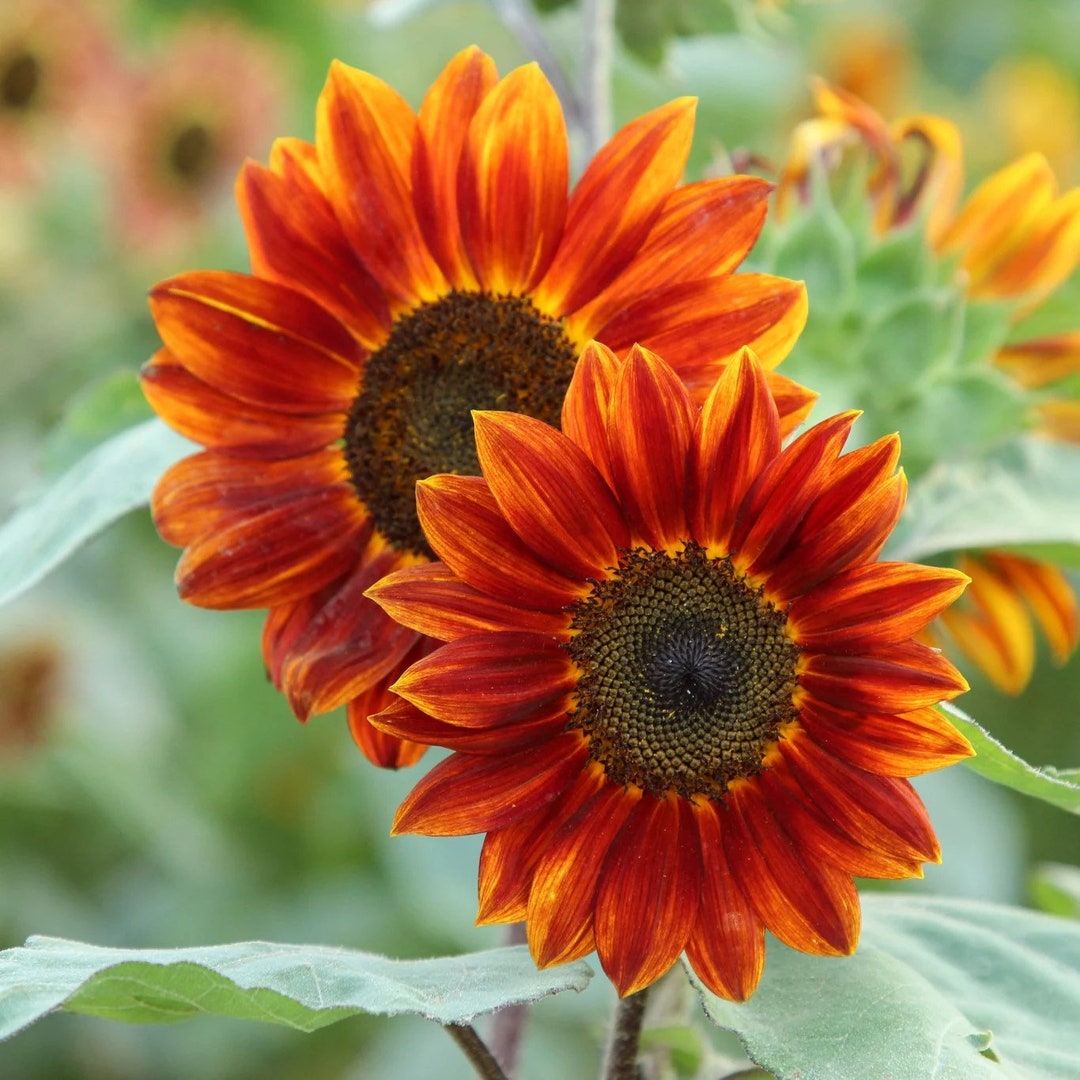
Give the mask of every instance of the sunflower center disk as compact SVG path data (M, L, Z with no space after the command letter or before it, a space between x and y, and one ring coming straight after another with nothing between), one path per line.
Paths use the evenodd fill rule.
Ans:
M783 724L798 715L793 703L798 649L785 632L786 616L747 583L726 559L710 559L699 545L690 543L677 553L636 550L625 553L614 577L597 583L590 594L575 605L571 626L576 633L566 648L581 671L570 725L588 734L592 755L615 783L636 785L658 796L671 791L687 797L699 794L721 799L732 779L754 775Z
M577 353L558 322L540 313L528 298L456 291L417 308L395 321L387 342L367 359L358 396L350 411L345 430L345 452L355 490L372 513L376 527L399 549L431 555L415 512L415 481L438 473L479 474L470 409L523 412L558 427L563 397L572 375Z
M41 81L41 73L39 61L30 52L21 50L0 60L0 104L13 111L20 111L29 109L39 89Z
M168 150L168 166L175 178L186 186L194 188L200 186L212 171L215 155L214 138L206 126L196 122L186 126L179 131L172 140Z

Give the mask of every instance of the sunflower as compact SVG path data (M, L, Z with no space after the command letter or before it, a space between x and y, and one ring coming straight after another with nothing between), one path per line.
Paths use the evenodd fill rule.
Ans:
M856 412L833 416L781 448L779 418L762 369L748 351L728 366L699 411L671 366L639 347L623 361L596 344L584 352L562 413L562 433L528 416L490 412L474 414L481 477L435 476L418 484L418 513L439 561L390 574L368 592L393 618L446 643L406 671L391 689L400 699L372 721L397 736L455 750L417 785L398 811L394 831L445 835L486 832L479 873L479 923L525 921L533 958L544 967L596 951L620 994L636 992L663 974L683 950L700 979L716 993L741 1001L752 993L762 972L765 928L793 948L824 955L848 955L858 943L860 906L852 877L911 878L940 853L929 819L906 777L959 760L972 748L932 706L967 689L949 661L911 637L961 593L967 579L958 571L875 561L901 510L906 491L896 435L840 456Z
M182 598L207 607L270 609L262 644L270 675L301 719L348 704L350 726L362 749L377 763L398 765L423 751L394 744L368 727L367 713L381 709L387 685L428 645L363 597L368 587L393 570L432 558L415 510L414 482L433 473L478 473L470 408L518 410L555 423L581 347L592 335L623 351L637 338L666 351L674 368L699 401L741 343L750 341L772 368L788 353L806 318L803 284L763 274L733 274L762 228L770 186L740 175L678 187L692 137L694 102L680 99L626 125L596 156L568 197L568 141L557 97L534 64L498 79L491 59L473 47L450 61L416 114L387 84L336 62L319 101L315 143L283 139L274 146L269 167L248 163L237 185L255 273L193 272L155 286L150 303L164 346L143 371L144 392L167 423L207 448L170 469L158 485L151 505L162 536L185 549L176 574ZM771 371L768 382L789 430L808 412L814 395Z

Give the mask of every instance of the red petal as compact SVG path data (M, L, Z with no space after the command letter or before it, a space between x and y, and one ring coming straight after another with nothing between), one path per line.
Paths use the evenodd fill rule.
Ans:
M887 776L910 777L952 764L974 754L971 745L935 708L928 707L902 714L850 714L817 701L805 701L800 710L800 723L816 742L829 753L869 772Z
M967 576L953 569L929 567L909 563L887 562L858 566L842 572L795 600L788 611L788 631L800 646L827 652L864 651L868 648L899 643L914 636L962 593L969 580Z
M397 700L388 689L388 684L396 678L398 672L392 671L390 675L349 702L347 708L347 721L350 732L356 744L367 759L378 767L396 769L406 767L416 763L428 749L426 744L397 737L372 725L369 717L387 707L391 701ZM411 657L422 655L426 643L420 642L401 663L407 665Z
M205 446L225 450L234 455L253 458L270 458L300 456L328 446L342 436L344 419L340 412L307 415L291 414L256 407L215 389L193 375L163 348L157 352L140 374L141 387L150 404L166 423L181 434Z
M461 51L452 59L427 92L419 112L418 134L412 160L413 201L420 228L426 243L451 285L457 289L476 289L478 284L461 237L457 195L459 166L471 121L484 98L498 81L494 61L474 45Z
M771 185L762 179L748 176L731 176L687 185L672 191L640 251L605 291L570 318L575 334L590 335L613 319L622 309L655 288L717 276L733 271L744 259L756 241L765 220ZM701 242L707 236L718 238L718 242Z
M554 428L525 415L503 412L475 412L474 419L478 457L484 477L506 521L526 545L545 562L566 575L583 579L594 578L617 563L619 550L630 543L626 525L611 491L582 450Z
M561 431L583 449L606 481L612 486L612 477L607 434L608 417L615 384L621 364L613 352L598 342L592 341L584 349L577 363L564 399L561 420Z
M639 251L684 170L692 138L695 100L682 97L629 123L596 154L577 185L570 203L562 245L537 294L540 308L556 317L575 311L603 290Z
M760 980L765 960L764 926L740 889L723 846L720 816L715 805L710 803L692 803L697 822L704 870L698 919L686 947L687 958L698 977L713 992L734 1001L745 1001L752 995Z
M446 291L446 282L426 246L413 207L411 187L411 158L417 127L416 115L396 90L374 76L334 61L318 103L316 143L328 197L355 252L386 292L393 312L435 299Z
M721 823L726 852L732 866L738 868L739 883L767 928L791 948L820 955L848 955L854 951L859 937L860 915L858 896L850 875L828 863L812 862L778 823L756 783L751 781L734 784L729 791L728 810Z
M831 823L871 851L878 851L900 859L918 862L940 862L940 849L926 810L906 779L873 775L843 762L824 751L805 733L796 731L792 738L779 741L779 750L791 773L811 801Z
M635 346L619 372L611 404L608 432L612 475L634 543L642 541L655 549L673 548L688 539L685 506L687 455L695 415L689 396L676 374L658 357Z
M306 296L290 288L250 276L225 272L197 271L164 281L150 291L150 305L159 333L172 355L198 378L222 392L261 407L283 413L346 412L357 390L359 357L357 344L344 326Z
M376 580L402 565L403 556L377 536L370 539L348 574L319 593L270 613L263 634L263 652L273 681L288 697L294 711L299 718L332 710L390 676L418 640L415 632L394 622L376 604L362 595Z
M242 168L235 191L248 242L253 273L305 293L346 325L369 351L385 341L391 323L384 292L349 245L330 204L308 169L288 152L288 143L277 143L274 167L269 169L250 161Z
M675 795L664 799L642 798L634 807L622 828L610 845L600 871L594 922L596 944L601 964L622 997L650 985L670 968L683 950L697 920L702 889L702 856L691 802Z
M440 475L418 483L416 488L418 516L431 547L462 581L479 591L523 609L535 609L553 612L560 611L589 590L584 582L571 580L538 559L508 525L483 478Z
M512 72L484 97L470 126L459 177L458 196L462 235L476 274L484 290L499 294L519 294L528 290L546 272L562 235L566 213L569 170L567 134L559 100L537 65L531 63Z
M511 756L489 757L455 754L441 762L419 782L400 807L395 818L392 834L415 832L430 835L460 835L500 829L533 814L560 798L575 776L584 768L587 757L587 744L578 732L566 732L548 742Z
M630 812L641 797L640 788L623 788L607 781L595 795L571 817L565 820L548 843L535 871L529 897L527 917L528 940L533 958L541 968L581 958L594 948L593 924L595 899L600 871L612 843Z
M731 544L735 565L748 574L767 574L776 563L809 508L824 488L828 480L830 467L838 455L858 414L850 411L823 421L798 438L765 466L739 508L731 536Z
M424 711L448 723L480 728L526 721L546 712L572 689L577 681L567 652L552 638L529 632L508 631L501 633L480 633L451 642L412 666L393 687L394 692Z
M688 500L690 528L693 536L706 547L721 549L726 554L736 511L750 487L767 463L781 453L777 411L760 366L749 350L744 350L725 370L705 402L691 443Z
M155 524L164 539L178 546L185 546L246 518L300 498L318 500L321 492L334 489L345 482L343 461L336 451L324 451L311 455L268 462L236 457L211 449L181 460L167 469L158 482L152 495L151 508Z
M395 620L421 633L442 641L451 641L483 631L528 630L552 636L566 635L568 620L563 614L518 607L478 591L463 582L446 565L435 563L410 567L381 579L366 593Z
M484 842L479 865L479 898L477 924L526 920L534 869L545 853L555 832L606 784L602 768L593 764L577 775L557 802L535 814L503 829L489 833ZM588 929L591 935L591 912Z
M257 608L288 604L318 590L345 572L357 559L369 523L350 486L343 484L334 487L300 492L294 497L275 501L190 542L176 569L176 582L181 597L194 605L212 608Z
M829 654L803 653L799 661L799 684L813 697L844 709L879 713L907 712L953 698L968 689L967 683L951 663L935 651L916 642L905 643L876 649L869 655L844 656Z

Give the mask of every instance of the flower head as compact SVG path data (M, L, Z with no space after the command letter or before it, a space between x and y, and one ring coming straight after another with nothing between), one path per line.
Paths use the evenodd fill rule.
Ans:
M593 950L622 995L658 979L683 950L700 978L717 993L740 1000L752 994L762 971L765 928L796 949L830 956L851 953L859 936L859 903L851 875L910 878L940 854L927 814L905 778L967 756L971 747L932 706L967 688L950 662L912 638L962 591L967 579L958 571L875 561L900 512L906 491L895 435L841 456L856 413L833 416L781 448L779 417L761 368L748 352L729 365L699 410L671 367L639 347L623 361L598 344L584 353L563 408L562 433L530 417L501 413L475 414L481 477L436 476L417 485L420 516L439 563L401 570L369 591L394 618L447 643L407 670L392 689L401 698L373 721L389 733L455 750L420 782L399 810L394 830L442 835L487 832L480 867L480 922L527 921L530 949L541 966L569 961Z
M491 59L474 47L451 60L416 114L392 88L369 74L335 63L319 102L315 145L292 139L277 142L268 167L248 163L237 186L255 274L196 272L162 282L152 292L151 306L165 346L144 370L144 390L165 421L208 448L171 469L157 486L152 509L163 537L187 548L176 573L182 597L201 606L269 608L263 646L271 676L301 718L348 703L351 728L366 754L383 764L400 764L423 750L390 741L366 724L394 677L431 643L390 619L363 593L387 572L432 558L415 510L414 483L433 473L477 473L470 409L508 409L557 423L579 348L593 335L622 351L637 337L666 351L676 372L699 401L741 343L750 341L772 369L790 349L806 317L804 286L769 275L733 273L752 246L764 220L769 184L744 176L679 186L693 129L693 101L680 99L626 125L598 154L568 196L568 141L558 100L535 64L498 78ZM808 412L813 395L771 371L767 377L789 430Z

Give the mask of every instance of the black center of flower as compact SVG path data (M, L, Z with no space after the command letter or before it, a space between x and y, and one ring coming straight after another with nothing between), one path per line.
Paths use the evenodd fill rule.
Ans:
M16 111L28 110L32 105L41 85L41 66L38 59L30 52L20 49L0 60L0 102L6 108Z
M171 174L187 186L196 187L202 183L213 168L215 152L214 140L210 131L203 124L194 122L179 130L168 145L168 166Z
M657 795L668 792L722 798L733 778L755 775L784 723L798 715L793 703L798 649L785 632L786 618L725 559L709 558L701 546L691 543L675 554L637 549L623 554L614 577L595 583L590 594L574 605L571 627L576 633L566 647L580 671L570 725L588 734L591 753L615 783L634 784Z
M376 527L399 549L430 555L415 510L415 481L437 473L479 474L470 409L524 412L555 426L559 424L562 402L577 356L560 323L539 313L528 298L453 291L397 319L385 344L370 356L364 366L359 393L350 411L344 434L345 452L355 490L372 513Z

